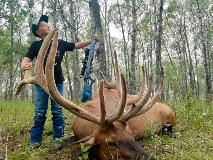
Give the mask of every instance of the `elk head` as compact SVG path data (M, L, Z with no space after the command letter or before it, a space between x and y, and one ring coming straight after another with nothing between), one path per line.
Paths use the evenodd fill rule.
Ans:
M95 159L111 159L109 160L120 159L132 160L139 159L154 159L151 155L144 150L139 144L135 142L135 139L129 128L127 123L128 119L141 114L149 110L158 99L160 95L162 88L162 84L159 86L158 91L154 97L147 103L151 92L152 85L152 81L150 78L149 83L148 92L144 96L144 97L136 102L132 103L130 107L126 110L125 110L127 102L127 92L125 80L123 74L117 74L116 80L116 84L111 84L105 80L100 80L99 92L97 98L93 99L89 102L85 104L83 108L75 104L61 96L57 90L55 83L54 76L54 65L56 53L58 45L58 31L51 31L48 36L53 36L53 40L49 55L48 55L44 74L43 68L43 64L46 50L46 46L42 44L36 63L36 69L40 70L35 73L35 80L37 84L38 84L48 92L52 99L53 99L63 107L78 117L83 120L92 127L96 126L92 132L90 136L80 137L78 138L82 138L79 142L90 144L94 146L91 152L96 153L95 155L91 156ZM52 38L45 38L43 44L49 44ZM116 102L110 105L113 106L107 106L111 100ZM113 112L108 112L108 107L113 108ZM86 109L90 103L91 104L90 111ZM120 73L119 69L117 67L117 72ZM98 113L95 113L95 110L98 111ZM82 131L85 132L84 127Z

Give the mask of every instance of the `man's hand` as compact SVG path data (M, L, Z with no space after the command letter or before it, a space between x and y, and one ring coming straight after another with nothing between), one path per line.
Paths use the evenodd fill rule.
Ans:
M94 39L98 41L100 38L99 34L97 32L93 35L92 39Z
M32 63L30 62L31 63L26 63L22 65L22 70L30 70L32 67Z
M24 70L30 70L32 68L32 64L30 59L28 57L24 57L23 61L22 59L21 69Z
M75 43L75 49L78 49L83 48L89 45L89 43L90 45L93 40L94 39L98 41L99 41L100 37L98 33L97 32L89 39L85 40Z

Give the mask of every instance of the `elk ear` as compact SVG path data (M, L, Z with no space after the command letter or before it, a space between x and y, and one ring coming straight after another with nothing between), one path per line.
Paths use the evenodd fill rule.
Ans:
M94 145L95 141L95 136L94 135L90 135L88 136L83 138L76 142L74 143L83 143L89 145Z
M94 145L95 143L95 137L93 137L91 138L85 142L84 143L88 145Z

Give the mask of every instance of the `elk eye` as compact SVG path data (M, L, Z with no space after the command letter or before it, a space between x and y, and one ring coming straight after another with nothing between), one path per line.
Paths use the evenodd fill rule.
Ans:
M111 147L117 147L118 145L119 144L112 142L110 142L107 144Z

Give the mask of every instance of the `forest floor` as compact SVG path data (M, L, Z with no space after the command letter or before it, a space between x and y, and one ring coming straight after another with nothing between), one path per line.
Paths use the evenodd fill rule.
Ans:
M186 101L176 102L167 102L173 108L176 113L177 121L176 129L172 135L155 135L151 128L150 131L148 131L144 140L139 142L148 151L156 156L158 160L212 160L213 154L213 102L211 104L199 101L194 98L190 98ZM0 102L0 160L6 159L11 160L69 160L67 159L74 160L82 159L81 157L86 154L78 144L66 143L66 146L62 150L56 151L52 151L51 147L52 141L52 126L50 109L48 112L43 138L42 146L38 149L30 151L29 146L29 131L32 126L34 111L33 103L30 101L7 101L3 102ZM71 137L73 134L71 127L73 116L68 112L64 110L66 123L65 132L65 139Z

